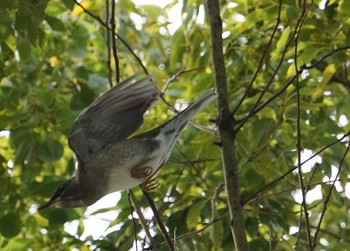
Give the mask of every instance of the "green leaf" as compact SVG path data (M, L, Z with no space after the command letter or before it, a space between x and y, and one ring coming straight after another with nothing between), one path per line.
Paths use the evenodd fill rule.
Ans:
M183 63L182 60L183 58L186 54L186 41L184 32L182 28L179 28L175 33L173 36L173 43L172 41L173 46L171 50L170 65L170 67L175 69L179 69L181 68Z
M24 137L21 141L16 150L15 159L15 163L17 164L24 163L27 158L31 148L34 142L32 138L30 137Z
M45 19L46 20L53 30L60 31L64 31L65 29L64 23L59 19L51 16L46 16Z
M215 248L215 250L220 250L221 245L222 247L223 234L224 230L223 225L221 221L218 221L214 223L213 224L210 228L210 239L212 242Z
M68 0L62 0L62 1L66 7L70 10L73 10L75 3L74 1Z
M71 101L71 108L75 110L81 110L85 108L91 104L95 98L95 94L86 84L82 83L79 84L81 91L73 96L72 100Z
M272 58L276 60L277 60L278 56L279 58L282 52L285 48L289 39L291 32L289 27L288 27L284 29L280 37L277 42L276 47L277 48L273 51Z
M276 111L270 107L266 107L264 108L260 111L259 112L257 115L259 119L261 119L265 118L274 120L276 123L277 121Z
M6 214L0 219L0 233L6 238L11 238L19 234L21 230L22 226L21 220L17 214L13 212Z
M143 9L149 18L151 18L152 21L157 21L158 17L160 16L162 12L162 8L156 5L151 4L147 4L142 6Z
M333 76L336 71L335 64L334 64L327 65L322 74L322 79L318 85L318 87L314 92L314 93L312 96L313 100L315 100L320 97L324 93L326 86L329 82Z
M200 213L202 209L205 205L206 202L205 201L201 201L191 206L188 212L186 219L186 224L188 229L190 229L194 228L197 224L200 217Z
M24 60L28 59L30 57L31 53L31 46L29 41L24 39L19 36L17 40L17 44L16 48L18 52L21 59Z
M68 216L65 210L54 208L51 211L49 218L49 226L53 228L62 228L64 223L66 223L68 220Z
M51 136L49 136L46 138L46 142L43 142L45 143L39 145L38 156L41 161L46 162L51 162L59 159L63 154L63 148L62 144Z

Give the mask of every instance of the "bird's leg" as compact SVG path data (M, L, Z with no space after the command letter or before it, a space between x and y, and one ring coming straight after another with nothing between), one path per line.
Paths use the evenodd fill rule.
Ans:
M131 172L131 176L136 179L144 179L151 175L153 169L152 168L148 166L144 166L140 165L140 166L133 167L130 172Z
M154 177L159 170L163 167L165 163L162 163L153 174L149 177L147 179L144 183L141 184L141 189L146 191L153 190L159 186L160 184Z

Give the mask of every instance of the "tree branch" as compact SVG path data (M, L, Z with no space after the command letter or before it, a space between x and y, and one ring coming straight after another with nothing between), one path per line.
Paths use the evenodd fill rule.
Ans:
M163 236L165 239L167 243L169 250L174 251L175 251L175 248L173 243L165 227L163 222L160 217L154 202L148 192L144 189L143 188L141 184L141 189L147 201L153 212L155 218Z
M222 28L222 21L220 15L220 9L218 0L207 0L207 10L209 15L209 19L211 31L212 55L215 75L215 79L218 96L218 111L219 115L218 126L218 130L221 142L221 153L225 178L225 182L227 193L228 204L230 215L230 224L231 230L235 244L236 250L241 251L247 251L249 249L245 232L245 224L242 205L240 199L240 191L239 176L237 168L237 163L234 152L235 152L235 133L233 129L234 121L229 108L228 101L227 86L225 65L223 53Z
M113 0L112 3L111 9L110 28L113 39L112 40L112 46L113 56L115 64L115 72L116 70L115 77L116 83L119 83L120 79L120 75L119 62L118 54L116 46L116 35L115 28L116 30L115 17L115 1Z

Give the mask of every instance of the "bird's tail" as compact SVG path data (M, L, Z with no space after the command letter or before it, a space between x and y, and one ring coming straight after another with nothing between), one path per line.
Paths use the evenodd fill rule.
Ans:
M217 98L217 95L214 88L205 92L201 97L191 104L184 110L172 119L163 125L159 128L161 133L158 136L166 138L162 140L168 141L168 149L172 148L186 126L192 118Z

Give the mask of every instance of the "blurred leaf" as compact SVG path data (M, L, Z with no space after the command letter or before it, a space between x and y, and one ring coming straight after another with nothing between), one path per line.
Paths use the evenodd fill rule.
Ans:
M46 139L46 143L45 141L44 143L39 145L38 154L39 159L44 162L51 162L57 160L62 157L63 151L63 147L61 143L53 138L52 136L48 136Z
M6 238L11 238L17 235L18 235L21 230L22 226L22 223L18 215L12 212L5 215L0 218L0 233Z
M60 31L64 31L65 29L64 23L60 20L54 17L48 16L46 16L45 19L51 27L53 30ZM73 3L74 5L74 2Z
M49 227L54 228L62 228L63 224L68 221L68 219L67 214L65 210L57 209L52 209L51 212L49 219Z
M325 87L328 83L336 71L335 66L334 64L329 64L324 70L322 75L322 79L318 86L317 90L314 92L313 97L314 100L323 95L323 93L325 89Z
M215 250L219 250L222 245L223 231L224 231L223 226L221 222L222 221L220 221L213 223L213 224L210 228L210 238L213 244L214 244Z
M170 64L171 68L175 69L179 69L182 67L183 63L183 58L186 54L185 55L186 47L186 42L184 32L180 27L173 36L173 43L172 41L173 46L171 50Z
M20 56L22 60L26 60L30 57L31 53L31 48L30 43L29 41L24 39L20 37L18 37L17 42L17 47L16 47Z
M274 50L272 57L275 58L279 57L281 53L282 53L286 46L289 39L290 35L291 32L289 27L285 28L287 29L284 29L276 45L276 50Z
M192 229L193 228L197 225L200 215L200 213L206 202L204 201L200 201L191 206L188 212L186 219L186 224L188 229Z
M262 111L258 113L258 118L260 119L265 118L275 120L273 121L277 122L277 119L276 110L273 109L269 107L265 107L265 108L261 110Z
M75 4L74 1L66 0L62 0L62 1L66 7L70 10L73 10Z
M72 109L79 110L81 110L87 107L91 104L95 97L95 93L85 84L81 83L79 85L81 89L81 91L74 95L72 99L71 104Z
M16 164L24 163L27 160L30 150L34 143L33 139L29 136L27 135L24 136L26 137L21 140L16 150L15 161Z

